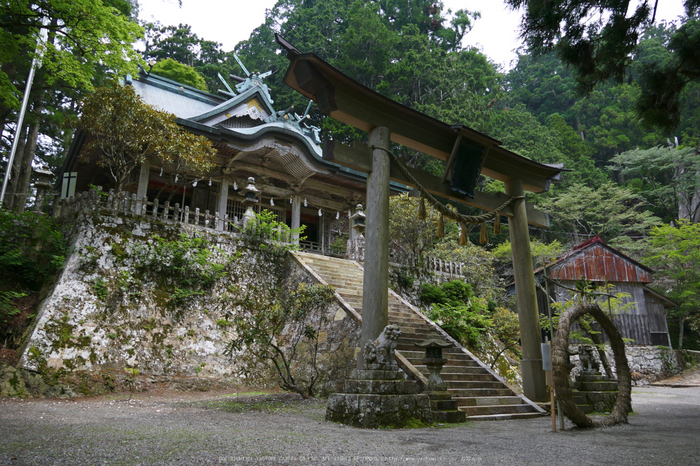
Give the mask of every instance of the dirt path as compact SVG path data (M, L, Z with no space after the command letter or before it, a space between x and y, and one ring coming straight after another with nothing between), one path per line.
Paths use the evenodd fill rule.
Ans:
M700 370L698 367L686 370L680 374L651 384L655 386L672 387L682 388L685 387L700 387Z
M552 434L549 418L512 421L471 423L452 427L439 427L407 430L360 430L323 421L325 406L320 401L302 401L294 395L254 396L227 396L221 393L147 393L130 400L124 395L74 400L28 400L6 399L0 401L0 464L14 465L153 464L161 465L220 464L419 464L443 465L480 463L489 464L637 465L700 464L700 388L645 387L633 390L634 413L628 425L588 431L573 429Z

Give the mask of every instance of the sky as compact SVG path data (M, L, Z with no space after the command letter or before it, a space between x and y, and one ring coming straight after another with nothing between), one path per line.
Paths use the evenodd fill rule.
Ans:
M191 25L193 32L201 38L222 43L225 51L231 51L238 42L247 39L253 30L264 22L265 10L273 7L277 0L182 0L182 7L178 6L178 0L138 0L141 5L140 19L151 21L157 20L164 25L176 25L182 23ZM508 10L502 1L494 0L443 0L444 7L454 10L463 9L481 12L481 18L476 21L472 30L464 37L463 46L476 46L495 63L502 65L507 69L517 57L515 51L521 44L518 34L520 12ZM656 20L673 20L683 13L682 0L661 0Z

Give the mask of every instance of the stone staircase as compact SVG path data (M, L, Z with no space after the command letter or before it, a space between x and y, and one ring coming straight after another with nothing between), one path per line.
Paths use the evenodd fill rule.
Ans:
M443 350L443 357L449 360L443 368L441 375L453 397L470 420L495 420L537 417L543 414L544 410L528 399L515 393L501 378L450 337L438 326L424 316L394 292L389 289L389 324L398 324L402 332L397 349L397 358L399 363L410 376L425 385L428 372L426 365L419 364L424 355L424 351L415 346L430 336L438 336L456 346ZM322 283L333 286L342 305L356 317L361 319L363 270L358 262L305 253L294 253L300 263Z
M601 412L612 412L618 395L618 386L616 381L608 379L606 376L598 374L579 374L576 379L573 385L572 394L577 407L583 412L588 414L594 411Z

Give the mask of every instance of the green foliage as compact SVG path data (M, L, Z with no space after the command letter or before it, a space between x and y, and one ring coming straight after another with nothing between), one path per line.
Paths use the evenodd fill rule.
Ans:
M206 239L195 235L191 236L183 233L179 239L167 240L158 236L154 236L152 241L144 245L137 246L133 256L136 261L136 269L159 275L176 285L174 297L181 299L196 295L195 291L208 289L225 274L225 265L214 260L218 250Z
M303 241L307 238L301 236L305 228L305 224L298 228L293 229L284 223L277 220L275 213L269 210L263 210L258 214L256 213L254 218L250 219L243 232L243 238L252 245L264 249L271 249L283 254L288 251L299 250L299 245L289 241L295 237L299 237L299 241Z
M160 76L170 79L179 83L187 85L203 91L207 91L207 84L204 78L192 67L176 61L171 58L167 58L157 62L151 70L151 72Z
M40 43L43 49L42 66L45 72L40 74L36 87L61 87L92 89L91 80L97 71L107 69L119 74L133 72L140 58L131 46L143 32L131 16L133 5L127 1L105 2L97 0L46 0L34 1L18 0L0 4L0 15L3 19L0 31L0 57L3 64L11 64L17 57L26 62L34 56L40 27L46 29L49 35ZM4 106L19 108L19 100L27 74L25 66L3 66L0 75L0 109Z
M667 295L679 305L675 313L682 327L686 318L696 318L700 313L700 224L692 224L688 222L680 222L678 228L666 225L655 228L650 232L649 244L650 248L649 253L645 259L645 263L656 268L657 272L664 277L666 283L662 283L667 291ZM682 341L683 337L681 332L679 338L679 349L682 349Z
M98 154L97 165L108 168L120 191L131 172L138 166L147 161L152 161L157 166L162 166L173 178L179 173L185 173L189 176L202 177L213 168L216 153L208 139L181 129L175 122L175 116L158 110L144 103L131 86L112 84L111 86L100 88L86 98L83 105L82 125L90 135L82 155L84 162L93 151Z
M576 239L579 235L586 239L599 234L612 245L625 249L631 253L637 253L641 245L624 242L625 236L642 236L652 227L659 224L660 220L644 209L645 204L643 199L629 188L621 187L611 182L605 182L597 189L578 184L571 186L568 190L542 202L542 209L552 215L553 226L560 231L566 232Z
M638 49L639 38L644 26L651 24L652 10L651 2L640 2L631 8L628 2L569 0L546 1L540 0L505 0L513 8L525 7L521 28L525 41L530 50L536 54L554 51L564 63L572 69L580 91L591 92L595 86L610 80L621 83L627 80L632 57ZM686 0L686 17L681 19L681 26L670 34L667 41L661 44L665 50L648 59L637 71L637 82L643 90L636 104L639 115L650 125L655 125L666 130L673 129L679 124L681 94L687 84L698 79L698 52L695 46L700 36L697 2L693 0Z
M471 285L462 281L457 280L438 285L427 283L422 285L420 298L423 303L427 305L434 304L443 304L455 307L466 305L473 296Z
M180 305L188 302L192 299L198 297L206 295L206 292L201 290L182 289L175 286L175 292L171 296L171 301L176 304Z
M24 213L20 214L0 209L0 269L3 273L3 278L0 282L21 289L38 290L45 281L51 279L58 271L62 269L65 258L66 248L64 237L57 223L52 218L32 213Z
M700 158L696 149L686 148L671 148L658 146L648 149L636 149L618 154L610 160L613 164L607 168L617 172L624 178L631 187L647 200L656 215L662 218L666 223L680 219L687 219L692 221L696 218L700 219L700 203L696 202L700 195Z
M103 278L104 277L100 277L93 281L92 286L93 290L97 296L101 301L105 301L108 295L108 291L107 286Z
M420 257L432 250L438 239L435 234L437 227L437 215L431 215L427 220L420 220L417 216L419 199L405 194L390 197L389 232L390 248L394 251L414 254L415 256Z
M20 313L20 311L15 304L14 300L26 296L26 294L13 291L0 291L0 328L6 324L12 318Z
M421 286L421 300L424 304L429 305L426 315L438 324L451 336L464 345L477 348L481 345L480 341L492 327L492 322L489 317L487 301L474 296L470 285L461 281L456 280L440 285L425 284Z
M195 80L200 81L202 75L206 81L204 88L193 86L204 90L208 87L214 89L221 84L217 76L218 71L224 76L228 76L232 71L224 62L224 53L221 49L221 44L200 38L191 31L191 26L184 24L168 26L163 26L158 22L145 24L145 41L144 60L154 59L160 62L168 58L192 68L200 77ZM193 85L187 81L180 81L173 76L163 75L154 68L153 72L186 84Z
M518 315L510 310L502 307L498 307L492 312L491 319L496 337L502 342L505 347L513 347L518 344L520 337L520 331Z
M487 317L483 313L485 306L478 306L475 301L471 306L458 306L456 307L448 305L434 304L430 309L427 314L429 318L437 323L453 338L466 346L478 348L481 344L480 339L485 336L492 325L492 321Z
M252 363L272 363L278 376L280 387L298 393L305 398L313 397L315 385L321 374L317 364L320 332L325 328L328 322L328 309L335 300L335 295L332 287L321 285L309 285L301 283L295 288L280 287L275 289L268 284L247 287L244 294L234 297L231 305L236 307L236 311L231 320L236 330L236 336L231 342L227 350L228 354L245 350L247 354L253 357ZM311 372L304 374L300 371L309 366ZM250 371L250 366L243 371Z

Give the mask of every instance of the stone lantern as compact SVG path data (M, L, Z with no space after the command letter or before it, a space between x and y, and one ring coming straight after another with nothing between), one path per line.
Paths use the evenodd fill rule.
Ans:
M35 183L35 187L37 191L34 209L35 213L42 213L46 198L46 193L52 189L52 183L54 175L49 169L48 166L45 165L39 168L33 170L38 179Z
M439 338L434 337L417 344L420 347L425 348L426 353L421 362L427 366L429 373L426 387L424 393L428 395L430 399L432 413L436 422L443 422L454 423L465 422L466 418L466 413L458 409L458 401L452 399L452 395L447 390L447 386L440 376L443 365L447 363L447 359L443 357L442 352L444 348L452 347L453 345Z
M259 198L260 191L256 188L255 184L255 180L253 177L249 177L247 181L247 186L241 191L244 196L242 203L246 208L246 210L243 216L243 228L245 229L247 225L250 220L255 218L255 213L253 210L253 206L259 203Z
M356 236L363 234L365 230L365 222L366 216L363 211L362 204L357 204L355 213L351 216L352 226L356 233Z

